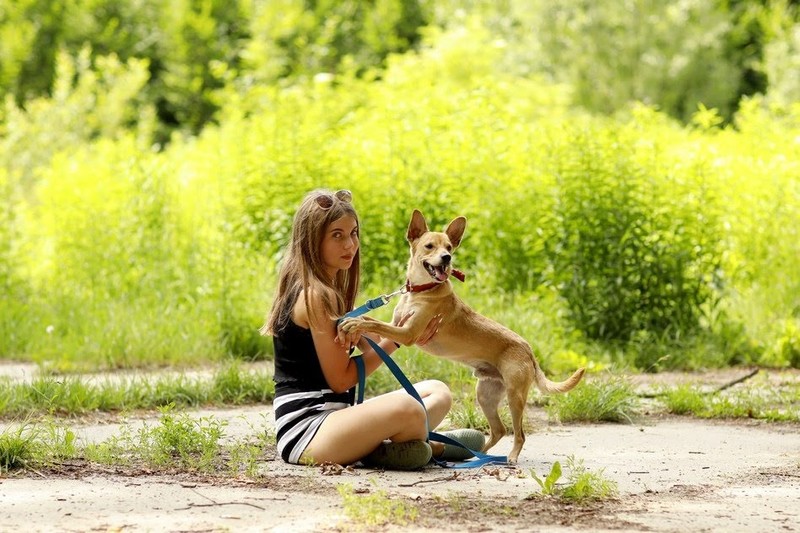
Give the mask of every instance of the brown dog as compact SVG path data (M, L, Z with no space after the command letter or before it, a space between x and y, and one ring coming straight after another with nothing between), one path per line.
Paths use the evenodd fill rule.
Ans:
M562 393L573 389L583 377L585 369L581 368L565 381L557 383L546 378L533 354L530 346L522 337L500 324L479 314L466 305L453 291L449 276L460 274L452 269L452 254L459 245L466 227L466 218L458 217L451 222L444 233L429 231L422 212L414 210L407 235L412 255L408 264L406 290L394 310L394 323L411 310L415 314L400 327L363 316L345 319L340 326L345 333L374 333L397 341L404 345L413 345L431 319L439 313L443 317L438 332L422 348L427 352L473 366L477 379L477 399L490 425L490 437L483 450L489 450L507 433L498 413L498 408L505 392L508 399L514 434L514 443L508 458L511 463L516 462L525 440L522 421L530 387L534 381L541 391L547 393Z

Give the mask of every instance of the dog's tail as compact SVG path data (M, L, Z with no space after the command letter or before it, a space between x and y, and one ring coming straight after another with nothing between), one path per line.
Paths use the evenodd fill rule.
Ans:
M581 380L585 372L585 368L580 368L573 373L568 379L560 382L554 382L548 379L543 372L538 364L536 364L535 373L535 382L540 391L544 393L563 393L572 390Z

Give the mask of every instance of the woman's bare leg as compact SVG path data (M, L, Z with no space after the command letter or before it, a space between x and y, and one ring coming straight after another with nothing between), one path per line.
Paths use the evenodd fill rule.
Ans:
M399 390L370 399L362 404L336 411L327 417L302 455L302 461L309 461L318 464L325 462L332 462L340 464L350 464L364 457L374 450L386 439L396 442L403 442L413 440L426 440L428 431L425 413L420 404L404 390ZM449 411L452 400L449 388L441 381L429 380L414 385L426 406L430 427L434 428L442 421Z

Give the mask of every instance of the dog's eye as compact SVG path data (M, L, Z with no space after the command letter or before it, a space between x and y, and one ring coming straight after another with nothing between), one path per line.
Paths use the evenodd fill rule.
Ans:
M452 251L452 245L449 245L449 243L446 247L447 251Z
M434 247L432 243L429 243L425 245L425 248L429 250L433 249Z

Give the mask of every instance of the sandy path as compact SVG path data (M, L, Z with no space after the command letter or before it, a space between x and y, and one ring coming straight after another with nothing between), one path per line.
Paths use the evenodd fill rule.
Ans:
M262 463L262 477L256 480L205 479L183 475L135 475L119 470L72 472L66 477L48 473L0 479L0 531L320 531L345 524L344 506L335 486L344 482L367 494L380 490L418 507L422 517L405 527L393 526L379 530L482 531L530 530L717 531L800 531L800 432L796 425L712 422L675 418L651 419L637 425L594 424L588 425L557 425L546 422L542 412L535 410L530 413L537 430L530 435L516 468L464 470L452 479L452 471L433 466L420 472L381 472L362 468L336 475L323 475L320 469L291 466L270 458ZM620 500L584 508L524 497L540 491L529 471L546 474L555 460L564 464L570 454L584 461L585 467L619 483ZM228 420L227 434L232 437L248 436L272 424L270 406L197 411L194 415ZM102 441L120 430L118 423L73 426L82 442ZM508 453L511 442L506 437L493 452Z

